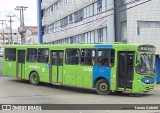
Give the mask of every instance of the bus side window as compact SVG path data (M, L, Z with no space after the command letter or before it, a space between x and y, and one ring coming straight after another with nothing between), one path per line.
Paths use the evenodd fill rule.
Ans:
M42 49L38 49L38 62L41 63L48 63L49 57L49 50L46 48L40 48Z
M27 57L26 61L31 62L37 62L37 49L35 48L31 48L27 49Z
M16 59L16 49L14 48L6 48L5 51L5 60L8 61L15 61Z
M82 66L83 65L91 65L89 66L94 65L95 65L95 50L93 49L82 49L81 52L81 62L80 60Z
M114 64L114 50L112 49L99 49L98 52L98 62L97 60L98 64L98 65L112 67Z
M79 49L67 49L66 52L66 64L69 64L74 65L79 64L79 57L80 57L79 53Z

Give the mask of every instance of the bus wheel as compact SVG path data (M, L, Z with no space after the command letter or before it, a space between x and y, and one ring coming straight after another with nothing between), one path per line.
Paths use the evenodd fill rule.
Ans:
M96 90L98 94L103 95L108 95L111 91L110 90L110 86L107 80L103 79L100 79L96 84Z
M38 85L39 83L39 76L36 72L32 72L30 75L30 83L33 85Z

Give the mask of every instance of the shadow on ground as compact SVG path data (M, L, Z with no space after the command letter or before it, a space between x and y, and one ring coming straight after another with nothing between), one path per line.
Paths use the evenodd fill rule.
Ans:
M66 86L63 85L59 86L53 85L49 83L40 83L37 87L39 86L44 87L56 89L60 91L61 90L72 92L76 93L89 94L94 94L98 95L96 91L93 89L82 88L78 87L68 86L64 85ZM108 95L113 96L128 97L144 97L153 95L154 94L144 93L120 93L112 92ZM16 79L12 80L8 80L11 82L15 82L17 83L31 85L29 81L27 80L21 80ZM105 95L100 95L103 96L107 96Z

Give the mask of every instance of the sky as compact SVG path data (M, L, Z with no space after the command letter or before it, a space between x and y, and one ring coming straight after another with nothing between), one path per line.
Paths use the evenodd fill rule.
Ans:
M8 21L9 19L10 18L5 16L8 15L16 15L18 18L17 18L15 17L12 18L13 22L12 24L13 28L13 29L17 29L20 25L20 23L19 19L18 19L20 16L20 11L16 10L13 9L17 7L15 6L25 6L29 7L24 11L24 22L25 26L37 26L37 0L0 0L0 20L7 20L6 23L8 26L9 27L10 25ZM0 24L0 28L1 30L1 26Z

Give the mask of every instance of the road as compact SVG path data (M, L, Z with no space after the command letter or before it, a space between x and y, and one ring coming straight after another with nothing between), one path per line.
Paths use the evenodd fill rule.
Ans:
M89 89L78 88L66 86L54 86L50 84L44 83L38 86L30 85L29 81L19 80L12 78L0 76L0 104L160 104L160 92L158 88L154 91L141 95L135 96L128 94L117 94L113 93L110 95L105 95L105 96L96 94L96 91ZM64 113L93 113L93 111L85 111L77 110L79 111L54 111L55 113L59 112ZM106 111L94 111L96 113L109 113L113 111L109 111L105 110ZM123 111L122 113L125 112L127 113L127 111ZM134 113L136 111L130 111ZM140 111L144 113L146 112L144 111ZM0 65L1 63L1 58L0 60ZM0 66L0 70L1 68L3 66Z

